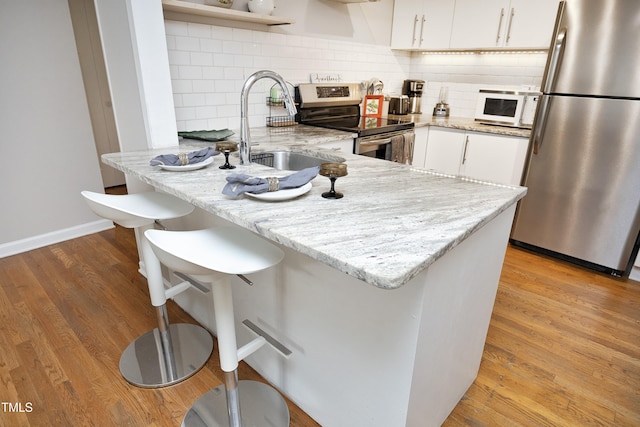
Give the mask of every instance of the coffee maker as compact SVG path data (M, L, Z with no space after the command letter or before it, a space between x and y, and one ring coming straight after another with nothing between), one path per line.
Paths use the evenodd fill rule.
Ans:
M421 114L421 99L425 82L424 80L404 80L402 91L402 94L408 96L409 100L409 114Z

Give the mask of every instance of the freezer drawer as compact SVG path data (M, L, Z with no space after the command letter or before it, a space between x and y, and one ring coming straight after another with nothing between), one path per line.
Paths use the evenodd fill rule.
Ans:
M516 216L511 239L619 271L624 271L628 266L640 228L640 119L640 101L595 98L550 96L547 118L540 142L532 145L524 183L529 192L520 203Z

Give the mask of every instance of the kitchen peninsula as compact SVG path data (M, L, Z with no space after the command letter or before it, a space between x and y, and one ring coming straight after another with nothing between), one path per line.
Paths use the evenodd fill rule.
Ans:
M290 134L253 131L253 140L260 143L253 152L278 149L310 152L329 161L346 160L349 175L337 180L336 188L345 198L331 201L320 196L330 186L327 178L319 176L312 181L312 189L302 197L282 202L265 202L245 197L235 200L222 195L226 174L239 172L259 176L283 176L291 173L252 163L227 172L217 168L223 161L219 155L213 165L195 171L175 173L148 166L151 157L172 151L165 149L103 155L104 162L165 192L186 200L199 208L187 228L228 224L248 229L282 246L286 259L277 267L250 277L257 284L251 288L238 279L233 291L239 343L246 343L253 333L242 326L242 319L249 319L293 352L287 359L269 346L252 355L246 362L323 426L435 426L442 423L475 378L480 362L516 203L526 192L525 188L483 183L323 148L322 144L351 136L342 133L301 126ZM211 302L196 290L176 301L208 329L215 331ZM179 151L190 151L201 148L202 144L182 143ZM238 165L238 157L231 155L231 163Z

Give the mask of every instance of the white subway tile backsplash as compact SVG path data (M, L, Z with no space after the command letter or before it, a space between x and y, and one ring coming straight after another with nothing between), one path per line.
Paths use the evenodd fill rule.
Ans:
M426 55L392 50L384 46L305 36L173 21L165 21L174 99L179 130L238 128L240 93L245 79L252 73L262 69L269 69L279 73L291 84L308 82L310 74L314 72L341 74L345 82L361 82L376 77L385 82L385 93L400 93L403 80L409 78L427 80L426 90L422 100L423 112L429 113L435 105L441 86L450 86L449 101L453 115L473 117L478 88L487 85L528 85L539 86L546 61L545 54L472 54ZM252 89L249 100L249 121L252 126L264 126L267 115L282 115L282 111L270 111L265 100L274 81L259 81Z
M209 66L213 65L213 54L205 52L192 52L190 55L190 64L196 66Z
M185 36L175 36L175 49L181 51L192 52L199 51L200 49L199 39L195 37Z

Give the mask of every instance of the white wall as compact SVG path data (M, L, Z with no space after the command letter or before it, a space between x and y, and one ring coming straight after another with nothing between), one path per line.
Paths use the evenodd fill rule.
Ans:
M0 224L0 257L103 229L111 224L100 220L90 212L79 194L82 189L102 191L102 184L67 1L63 0L29 0L3 3L0 19L0 105L0 127L2 134L0 149L2 164L0 168L1 195Z

